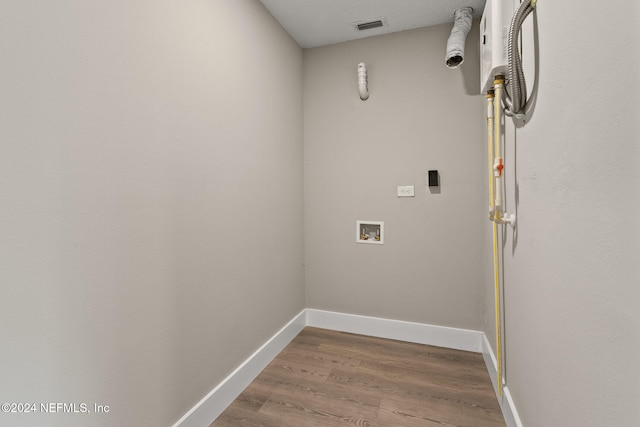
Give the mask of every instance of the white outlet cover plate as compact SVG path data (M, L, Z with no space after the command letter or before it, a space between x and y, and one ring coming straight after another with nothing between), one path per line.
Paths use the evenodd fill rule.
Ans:
M414 186L398 186L397 189L397 196L400 197L414 197L415 195Z

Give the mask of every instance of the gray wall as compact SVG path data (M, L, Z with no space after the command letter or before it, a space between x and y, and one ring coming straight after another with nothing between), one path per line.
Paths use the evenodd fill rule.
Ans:
M224 2L114 1L95 4L73 0L54 5L34 0L5 0L0 15L0 122L2 126L0 165L0 367L0 402L84 402L110 405L110 415L0 415L0 423L26 425L167 425L178 418L305 305L303 260L306 264L307 307L484 330L494 343L489 231L487 222L483 98L477 94L477 29L473 29L463 70L444 69L443 48L450 26L417 30L305 51L300 49L257 2L245 0ZM568 426L635 425L640 418L637 355L640 350L640 268L638 114L638 5L616 0L606 8L582 7L576 20L576 2L540 2L540 91L534 117L526 127L516 129L507 121L508 192L519 217L517 240L509 230L505 239L506 371L508 384L525 426ZM387 232L384 246L355 244L356 219L384 220ZM365 103L358 99L355 69L360 60L368 63L371 98ZM432 195L424 184L427 169L440 169L443 192ZM396 185L416 185L415 199L396 199ZM303 246L303 164L305 169L306 242Z
M306 50L304 56L305 221L305 259L307 307L472 329L482 329L483 272L483 229L486 179L484 166L485 122L482 113L483 98L479 96L478 33L476 24L468 40L467 63L453 72L444 65L444 49L451 25L443 25ZM382 220L385 226L385 241L383 246L356 244L355 239L355 220ZM366 62L369 73L370 99L363 103L358 96L356 68L360 61ZM441 193L433 195L425 184L428 169L439 169L442 182ZM397 199L397 185L415 185L416 198Z
M84 402L110 405L109 415L0 414L1 425L170 425L304 307L303 262L302 51L257 1L68 1L3 0L0 17L0 121L2 129L0 175L0 402Z
M601 426L636 426L640 420L640 370L637 363L640 350L640 232L638 218L640 210L640 152L638 64L640 8L637 3L614 0L602 8L594 2L539 2L540 88L533 117L527 125L517 129L507 120L507 167L516 164L507 171L509 198L518 213L517 237L508 231L505 248L506 364L507 382L523 422L526 427ZM533 44L528 36L524 46L527 58L531 56Z

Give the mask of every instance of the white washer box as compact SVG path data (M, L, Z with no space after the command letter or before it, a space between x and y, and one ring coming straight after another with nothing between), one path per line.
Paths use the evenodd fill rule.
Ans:
M384 221L370 221L358 220L356 223L356 241L357 243L382 245L384 241Z

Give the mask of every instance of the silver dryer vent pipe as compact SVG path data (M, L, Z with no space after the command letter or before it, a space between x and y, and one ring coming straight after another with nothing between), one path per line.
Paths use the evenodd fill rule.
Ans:
M454 11L454 24L451 33L447 42L446 55L446 65L450 68L456 68L463 63L465 46L467 36L471 28L472 22L472 15L473 9L470 7L464 7Z

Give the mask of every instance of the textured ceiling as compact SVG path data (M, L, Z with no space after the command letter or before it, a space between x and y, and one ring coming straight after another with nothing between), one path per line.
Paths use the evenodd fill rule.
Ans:
M460 7L471 6L474 10L474 17L481 17L486 0L260 0L268 10L298 43L304 49L372 36L406 30L453 22L453 12ZM362 31L356 29L353 23L378 19L382 17L385 22L383 27Z

